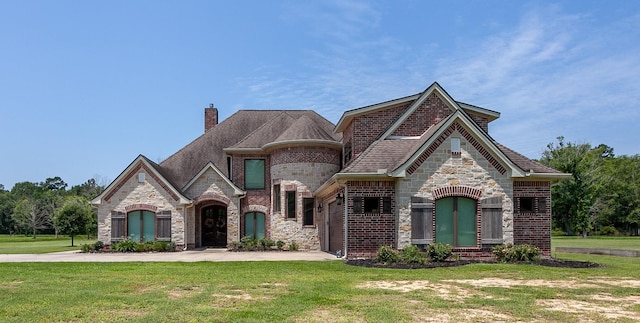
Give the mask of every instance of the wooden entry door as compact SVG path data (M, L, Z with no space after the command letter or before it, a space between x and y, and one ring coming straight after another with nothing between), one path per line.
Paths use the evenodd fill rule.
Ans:
M333 253L343 249L344 243L344 233L343 210L343 206L339 205L335 202L331 202L333 203L329 203L329 219L328 224L329 230L328 234L329 246L329 251Z
M215 247L226 247L227 243L227 211L225 206L215 206L203 207L201 217L202 246Z

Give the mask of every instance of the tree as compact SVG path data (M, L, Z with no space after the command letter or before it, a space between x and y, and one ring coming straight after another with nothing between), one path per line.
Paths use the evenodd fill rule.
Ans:
M74 246L74 237L79 234L82 234L86 232L87 225L91 220L91 208L86 199L79 197L72 196L72 197L67 198L62 206L56 213L53 219L53 224L60 233L70 236L72 241L71 246Z
M50 217L44 213L40 212L36 204L32 201L26 198L21 200L15 205L13 214L12 215L12 219L14 223L25 230L32 232L34 240L36 238L37 230L46 228L51 224Z
M539 162L563 172L572 174L572 178L564 179L552 186L552 216L556 226L562 226L567 233L571 235L576 230L585 236L592 227L596 210L594 206L597 195L597 175L605 160L614 158L613 149L605 145L600 145L594 148L589 144L577 144L564 141L564 137L560 136L556 145L549 143Z

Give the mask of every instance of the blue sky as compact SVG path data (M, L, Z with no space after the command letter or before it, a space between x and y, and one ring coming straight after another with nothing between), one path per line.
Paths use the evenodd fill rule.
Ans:
M0 182L9 190L17 181L39 182L58 175L71 186L93 178L105 183L115 179L140 153L157 162L163 160L203 133L203 109L213 102L219 110L221 121L239 109L313 109L335 123L346 110L418 93L437 80L454 99L501 112L502 117L490 125L490 134L498 141L531 158L539 158L546 145L562 135L570 142L611 145L617 155L640 154L640 1L404 1L0 1Z

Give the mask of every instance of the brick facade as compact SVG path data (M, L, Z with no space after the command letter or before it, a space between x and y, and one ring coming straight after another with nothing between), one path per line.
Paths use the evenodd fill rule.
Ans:
M383 245L392 246L396 246L395 187L395 182L391 181L351 181L347 183L348 189L347 243L347 250L349 258L366 257L374 257L378 248ZM382 205L380 205L380 213L354 213L354 198L359 197L391 197L391 213L382 213Z
M515 181L513 191L515 204L514 221L514 244L531 244L539 247L545 256L551 256L551 207L550 194L551 186L549 181ZM520 204L520 198L533 198L533 212L523 210Z
M393 135L398 136L420 136L432 125L444 119L454 112L434 93L425 99L423 103L415 109L411 115L396 129Z

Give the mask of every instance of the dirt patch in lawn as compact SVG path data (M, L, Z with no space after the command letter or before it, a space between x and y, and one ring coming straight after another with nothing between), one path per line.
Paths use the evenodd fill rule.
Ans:
M372 289L382 289L399 291L404 293L419 290L432 290L440 297L447 300L462 300L479 294L480 293L462 287L448 284L432 283L426 280L406 281L403 280L399 281L368 281L356 286L357 288Z
M581 321L599 321L592 316L599 315L608 319L612 319L616 320L621 319L627 319L638 320L638 313L632 312L624 309L624 306L618 301L615 303L611 303L601 305L590 302L566 299L546 299L536 301L536 304L549 311L555 311L574 314L578 316Z
M166 291L166 293L169 298L174 300L179 299L190 297L200 294L203 291L202 287L196 286L192 286L188 287L176 288Z
M596 284L586 283L575 280L540 280L542 279L528 280L506 279L500 278L482 278L484 279L472 280L445 280L443 281L448 282L471 285L475 287L494 287L507 288L524 286L529 287L541 287L556 288L569 289L592 288L602 287Z

